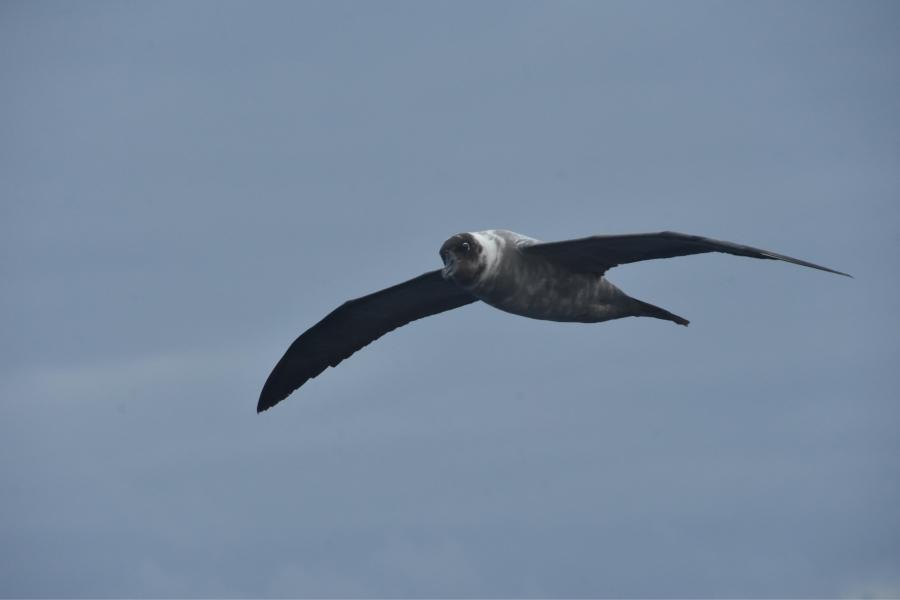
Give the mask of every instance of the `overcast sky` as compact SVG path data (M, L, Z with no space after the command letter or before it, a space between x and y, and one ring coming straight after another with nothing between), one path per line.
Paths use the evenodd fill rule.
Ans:
M900 596L900 450L898 275L900 262L900 9L896 2L407 2L5 2L0 5L0 566L0 596ZM756 245L853 273L852 280L782 263L711 254L615 268L609 278L629 293L691 319L688 329L649 318L582 326L526 320L477 304L397 330L325 373L268 413L254 414L259 389L290 341L340 303L438 267L440 243L455 232L499 227L546 239L669 229Z

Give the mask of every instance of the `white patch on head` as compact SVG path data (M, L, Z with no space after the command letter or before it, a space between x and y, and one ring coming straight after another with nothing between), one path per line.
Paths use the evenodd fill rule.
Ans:
M483 271L479 274L478 279L480 281L490 277L495 273L499 265L506 240L496 234L494 230L486 230L488 231L474 232L471 234L482 248L482 258L485 267Z

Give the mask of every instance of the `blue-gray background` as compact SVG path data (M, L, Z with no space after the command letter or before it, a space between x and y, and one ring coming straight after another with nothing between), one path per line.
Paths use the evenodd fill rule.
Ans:
M900 594L900 515L897 285L900 214L900 10L896 3L508 3L4 2L0 7L0 263L2 267L0 375L0 595L580 596L824 596ZM645 318L588 326L529 321L477 305L417 323L385 337L262 416L253 414L259 388L290 340L341 302L437 267L440 242L456 231L505 227L545 239L668 228L766 247L854 273L852 280L783 264L716 255L644 263L614 270L610 277L625 290L693 320L688 329Z

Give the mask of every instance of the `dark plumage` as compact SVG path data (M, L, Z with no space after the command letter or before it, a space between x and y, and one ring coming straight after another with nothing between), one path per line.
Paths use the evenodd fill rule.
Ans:
M476 301L475 297L442 277L440 270L434 270L405 282L369 295L345 302L295 340L273 370L265 384L259 399L258 412L268 409L329 366L335 366L355 352L390 331L417 319L463 306Z
M575 240L546 243L505 230L489 230L454 235L441 246L440 253L445 267L375 293L346 302L297 338L274 368L262 390L257 408L258 413L273 406L329 366L335 366L355 352L386 333L411 321L459 307L480 300L504 311L536 319L590 323L631 316L646 316L688 325L687 320L656 306L630 297L607 280L603 274L615 266L639 261L712 252L718 252L763 259L774 259L841 275L847 274L805 261L761 249L703 237L670 232L589 237Z

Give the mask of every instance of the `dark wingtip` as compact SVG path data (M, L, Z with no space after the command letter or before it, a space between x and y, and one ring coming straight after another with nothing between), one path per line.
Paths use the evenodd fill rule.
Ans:
M834 274L844 276L849 278L853 278L853 276L847 273L836 270L829 268L816 265L812 265L814 268Z
M816 269L821 271L852 278L854 277L847 273L843 272L820 265L773 252L765 251L761 254L766 258L770 258L810 268Z
M271 408L276 405L279 401L278 400L274 401L268 401L264 402L260 400L257 406L256 410L257 414L259 414Z
M270 390L268 385L263 387L256 409L257 414L264 412L274 406L288 396L286 395L281 397Z

